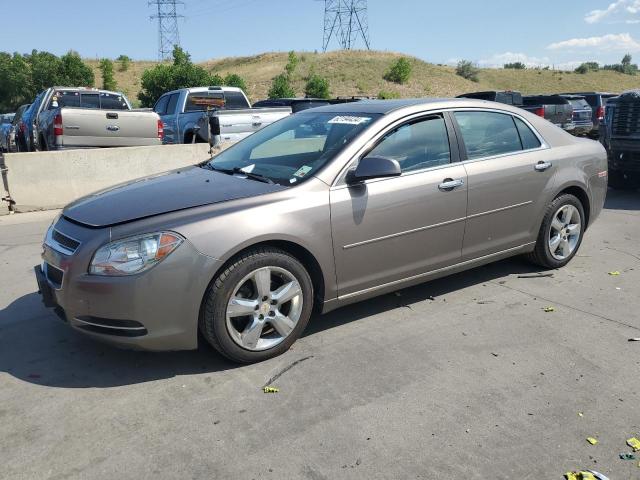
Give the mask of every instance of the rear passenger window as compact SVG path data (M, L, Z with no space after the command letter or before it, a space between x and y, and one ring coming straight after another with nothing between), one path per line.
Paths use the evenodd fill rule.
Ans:
M442 116L434 116L403 125L387 134L382 140L367 156L379 156L398 160L403 172L414 171L450 163L450 153L448 137L445 123Z
M98 94L81 94L81 108L100 109L100 102Z
M166 114L167 106L169 99L169 95L163 95L157 102L154 107L154 112L158 114L159 115L164 115Z
M104 92L100 94L100 103L102 109L111 110L128 110L128 106L122 95L114 94Z
M227 91L229 92L225 92L225 99L226 105L225 105L227 109L241 109L250 108L243 94L239 92L231 91Z
M520 119L514 116L514 119L522 144L524 150L526 150L540 147L541 145L540 141L527 125Z
M171 115L175 114L176 112L176 107L179 97L180 93L175 93L170 96L166 112L166 114Z
M459 125L469 159L479 158L498 155L522 150L522 144L512 116L507 114L478 111L470 111L466 112L455 112L455 117Z

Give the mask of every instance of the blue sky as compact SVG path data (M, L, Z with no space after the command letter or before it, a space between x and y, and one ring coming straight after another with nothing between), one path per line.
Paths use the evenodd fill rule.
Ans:
M548 64L567 68L588 59L608 63L617 62L628 51L640 62L640 0L538 0L534 2L518 0L369 0L369 20L372 49L404 52L434 63L450 63L462 58L473 60L483 66L500 66L507 61L523 61L529 65ZM29 28L19 22L8 22L4 19L0 28L0 50L27 52L36 49L61 54L73 48L86 57L115 57L124 53L135 59L157 59L157 26L149 17L154 12L145 0L111 0L107 1L69 0L54 3L50 0L23 0L29 4ZM322 50L323 0L184 0L185 5L179 9L184 18L179 23L182 46L190 52L194 60L253 54L267 51L306 50ZM15 0L0 0L0 11L7 12L6 5L15 5ZM335 41L330 48L337 48Z

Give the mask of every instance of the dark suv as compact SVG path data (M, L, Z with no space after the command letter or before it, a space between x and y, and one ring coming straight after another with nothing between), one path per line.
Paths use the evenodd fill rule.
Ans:
M568 92L562 95L578 95L584 98L591 107L592 109L592 116L593 128L589 134L592 137L598 138L600 131L600 126L605 114L605 107L608 99L615 97L619 94L607 92Z

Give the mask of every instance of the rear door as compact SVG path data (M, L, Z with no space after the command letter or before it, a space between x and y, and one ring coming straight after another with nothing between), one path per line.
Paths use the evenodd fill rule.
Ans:
M400 177L368 180L361 185L349 186L341 182L332 188L330 194L332 229L339 296L346 297L373 290L456 263L460 261L467 205L467 187L465 169L458 161L457 146L453 132L447 128L448 119L443 113L419 117L390 128L381 134L375 147L359 156L382 156L398 160L403 172Z
M551 152L528 123L518 116L504 112L480 110L461 110L454 113L462 142L461 148L468 180L468 213L462 251L463 260L473 259L521 246L535 240L538 231L540 213L546 205L549 194L552 190L555 168L551 159Z

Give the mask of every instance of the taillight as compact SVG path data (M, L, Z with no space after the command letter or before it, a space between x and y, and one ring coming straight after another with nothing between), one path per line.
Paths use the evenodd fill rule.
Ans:
M54 124L53 126L54 136L62 136L63 134L63 126L62 117L61 113L58 113L54 118Z
M599 106L596 111L596 118L599 120L603 120L605 116L605 110L603 106Z
M534 113L539 116L543 118L544 118L545 114L545 110L544 107L540 107L540 108L535 109Z
M160 140L162 140L164 136L164 125L161 119L158 119L157 124L157 135Z

